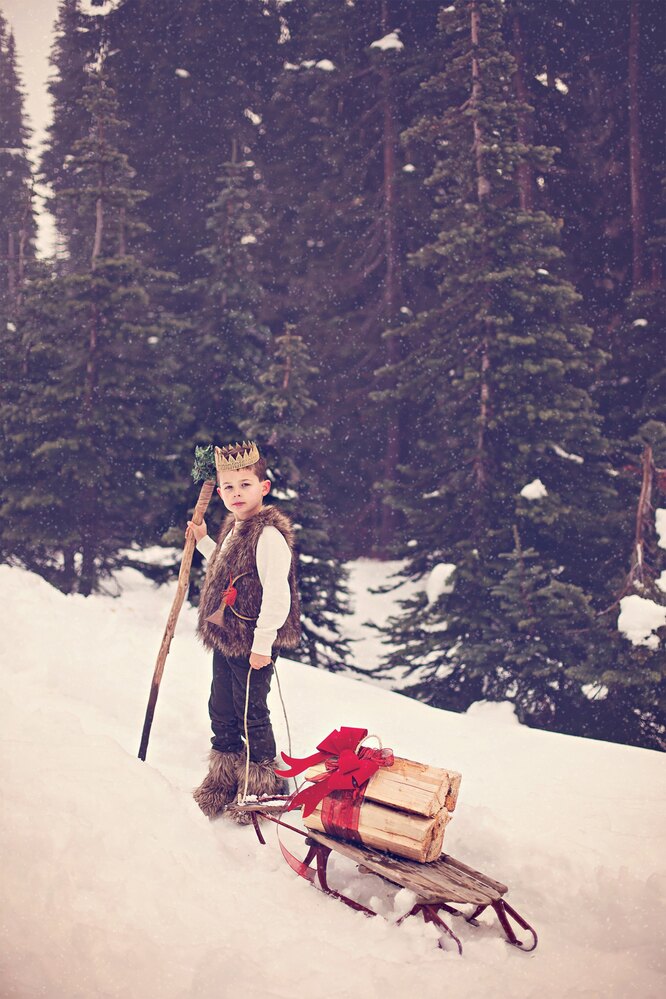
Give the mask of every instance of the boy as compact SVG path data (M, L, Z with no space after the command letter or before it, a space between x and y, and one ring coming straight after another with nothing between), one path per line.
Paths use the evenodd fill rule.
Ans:
M276 794L283 791L285 782L274 774L276 748L267 702L273 671L273 659L280 651L297 647L300 640L300 619L293 529L287 517L274 507L262 505L272 483L266 477L266 466L254 441L214 449L219 493L229 513L220 530L216 544L208 535L205 522L198 526L189 521L186 533L192 532L208 565L200 600L198 634L205 647L213 650L213 673L209 709L213 735L208 774L193 796L205 814L211 818L225 811L242 824L250 820L249 814L234 807L237 793L245 787L246 753L242 741L248 674L251 670L247 718L250 754L248 795Z

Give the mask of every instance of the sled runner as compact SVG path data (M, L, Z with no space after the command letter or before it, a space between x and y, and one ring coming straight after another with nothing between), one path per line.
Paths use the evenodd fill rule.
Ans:
M259 817L304 836L308 849L303 861L299 861L280 843L282 853L293 870L314 885L316 878L322 891L371 917L379 914L329 886L327 878L327 864L332 852L336 852L356 863L361 874L375 874L392 885L408 889L416 895L417 901L410 911L399 920L398 925L411 916L422 915L425 921L433 923L455 942L458 952L462 955L462 943L440 915L441 911L463 918L472 925L479 926L478 918L488 907L494 911L508 942L526 953L534 950L538 942L537 931L503 898L508 890L507 886L445 854L435 861L425 864L309 830L305 832L283 821L280 816L286 801L274 798L264 804L260 799L243 805L250 812L257 836L262 844L266 842L259 825ZM518 938L510 920L531 935L529 946ZM456 905L474 906L472 913L462 912ZM444 948L441 938L438 945Z
M410 916L421 914L426 922L433 922L454 940L462 955L462 943L440 916L439 910L464 918L473 925L478 925L478 916L489 906L495 911L509 943L526 951L534 950L538 943L536 931L503 899L508 887L445 854L435 861L424 864L378 851L359 844L354 844L310 832L306 840L309 847L306 862L316 861L319 881L323 890L331 893L326 880L326 868L331 852L335 851L355 862L361 873L373 874L392 884L411 890L417 897L417 901L411 910L400 919L399 923ZM531 946L527 947L517 937L509 921L509 915L520 926L532 935ZM474 911L467 915L449 903L475 905ZM348 900L338 894L342 901Z

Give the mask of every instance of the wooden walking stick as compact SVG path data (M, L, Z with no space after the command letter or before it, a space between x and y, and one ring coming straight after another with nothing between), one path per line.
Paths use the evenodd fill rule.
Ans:
M175 630L176 624L188 587L193 555L196 542L190 531L185 543L178 579L177 588L165 629L154 670L138 756L140 760L145 761L148 743L160 684L166 660ZM215 487L216 473L213 445L195 448L195 463L191 474L195 482L203 482L192 518L192 523L200 525L204 517Z

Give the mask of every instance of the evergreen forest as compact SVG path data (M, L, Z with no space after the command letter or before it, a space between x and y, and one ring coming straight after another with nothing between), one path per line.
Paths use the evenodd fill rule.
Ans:
M115 569L130 563L166 583L179 569L141 559L147 548L179 546L197 491L190 477L195 447L256 439L269 460L274 498L297 524L304 614L302 659L318 667L363 670L339 627L348 606L346 563L361 557L396 561L395 583L420 582L396 618L378 622L388 651L373 676L439 707L463 711L477 700L511 701L523 724L663 750L666 695L666 624L638 643L617 627L623 606L666 607L666 531L655 516L666 504L666 357L664 332L666 4L655 0L60 0L51 53L53 117L41 162L31 162L19 52L0 0L0 552L3 561L38 572L61 590L88 595L111 584ZM37 253L37 182L46 185L57 235L52 254Z

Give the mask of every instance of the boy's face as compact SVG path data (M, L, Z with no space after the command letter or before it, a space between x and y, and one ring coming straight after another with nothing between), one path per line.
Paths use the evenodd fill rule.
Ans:
M234 514L236 521L244 521L255 515L261 508L264 496L269 492L271 483L268 479L261 481L252 469L226 470L219 475L218 493L223 501L226 508Z

